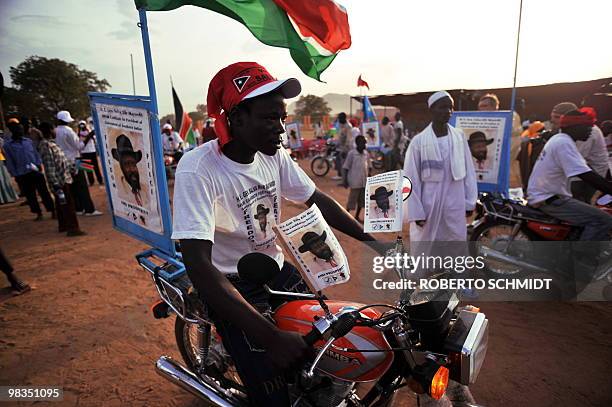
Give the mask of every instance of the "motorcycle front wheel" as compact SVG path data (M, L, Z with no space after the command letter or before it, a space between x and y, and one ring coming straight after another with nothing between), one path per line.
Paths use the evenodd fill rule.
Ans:
M505 257L519 261L530 261L531 255L532 245L528 243L531 239L526 234L521 231L512 239L513 224L494 219L486 221L474 229L470 238L470 250L473 257L481 256L485 257L485 262L484 272L491 277L519 277L524 273L524 269L520 266L503 260L501 257Z
M246 391L236 369L228 355L219 355L218 349L224 349L221 347L214 347L218 340L213 327L200 332L196 324L188 323L176 316L175 325L175 336L178 348L184 361L189 369L194 373L198 375L204 374L217 381L223 387L236 393L237 396L246 397ZM200 343L204 349L205 357L203 361L201 352L198 351Z
M312 159L311 164L311 169L314 175L321 177L324 177L329 171L331 167L330 163L325 157L321 156L317 156Z

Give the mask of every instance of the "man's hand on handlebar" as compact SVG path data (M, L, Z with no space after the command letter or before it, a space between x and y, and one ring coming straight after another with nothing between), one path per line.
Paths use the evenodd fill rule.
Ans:
M283 370L293 370L302 366L308 358L312 356L313 349L307 345L302 336L294 332L283 331L275 329L266 347L269 356L273 363Z

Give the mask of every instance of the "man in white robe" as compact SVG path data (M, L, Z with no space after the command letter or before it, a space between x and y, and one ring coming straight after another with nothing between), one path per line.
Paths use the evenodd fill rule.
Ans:
M443 253L437 248L433 251L432 242L467 241L466 216L470 216L475 207L477 196L477 186L473 162L468 144L463 132L448 124L454 108L454 101L449 93L442 91L433 94L427 102L433 120L424 131L415 136L409 146L404 163L404 173L412 182L412 192L407 201L407 219L410 223L411 254L417 256L422 253L426 255L451 255L451 253Z

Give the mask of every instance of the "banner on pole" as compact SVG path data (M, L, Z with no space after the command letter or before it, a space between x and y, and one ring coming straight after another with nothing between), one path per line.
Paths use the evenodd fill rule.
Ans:
M507 195L509 188L510 156L510 142L512 126L512 111L456 111L451 117L450 124L463 131L468 142L476 174L479 192L497 192Z
M171 239L171 218L161 144L159 125L156 115L152 113L149 98L124 95L116 95L89 93L97 140L106 182L106 189L113 217L113 223L116 229L138 239L171 255L175 254L174 245Z
M398 232L402 230L402 216L404 193L404 183L407 178L403 177L401 169L395 171L387 172L367 178L365 190L365 203L364 231L368 233L377 232ZM411 188L411 182L407 194L409 195Z
M281 239L283 244L298 266L302 276L312 290L319 291L331 286L347 282L350 278L350 271L347 258L332 230L326 222L317 206L313 204L309 209L294 217L274 227Z

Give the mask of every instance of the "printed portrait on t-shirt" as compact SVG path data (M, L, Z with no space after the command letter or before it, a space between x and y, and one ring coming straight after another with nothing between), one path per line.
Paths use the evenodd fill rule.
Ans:
M247 210L250 211L250 214L245 214L245 220L247 233L251 242L252 249L256 251L269 249L276 244L276 235L272 229L276 222L278 215L278 204L275 204L276 200L276 195L269 195L267 189L259 189L253 196L257 198L251 202Z
M258 226L256 229L259 234L263 235L264 240L270 232L271 226L268 221L268 216L270 212L270 208L265 206L265 204L261 203L257 204L255 214L253 215L255 219Z

